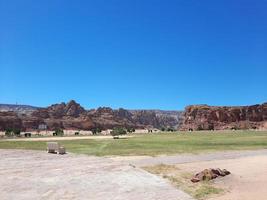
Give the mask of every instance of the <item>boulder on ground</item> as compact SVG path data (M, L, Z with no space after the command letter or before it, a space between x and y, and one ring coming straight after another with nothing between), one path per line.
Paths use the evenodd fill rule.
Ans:
M202 171L196 174L191 180L194 184L195 183L201 181L208 181L216 178L220 176L225 176L230 174L230 172L228 170L224 169L223 170L219 168L214 169L210 168L212 169L205 169Z

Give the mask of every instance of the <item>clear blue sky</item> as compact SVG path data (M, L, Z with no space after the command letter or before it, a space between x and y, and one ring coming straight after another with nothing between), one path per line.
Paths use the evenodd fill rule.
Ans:
M120 107L136 109L137 108L182 109L189 104L232 105L241 105L261 103L267 100L267 0L261 0L116 0L45 0L41 1L31 0L0 0L0 103L15 103L42 106L74 99L86 108L92 108L100 106Z

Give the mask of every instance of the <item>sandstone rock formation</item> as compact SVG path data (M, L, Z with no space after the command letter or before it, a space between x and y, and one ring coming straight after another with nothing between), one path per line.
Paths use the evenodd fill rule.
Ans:
M130 128L150 128L173 127L177 126L180 112L170 111L171 115L165 112L169 111L137 110L133 111L122 109L122 108L114 110L107 107L101 107L97 109L86 110L72 99L70 102L66 103L55 104L45 108L38 108L29 106L28 110L24 112L18 105L15 105L16 109L8 112L3 112L0 115L0 130L4 130L7 128L19 128L22 130L37 130L40 124L45 124L49 130L53 130L57 128L70 129L90 130L94 128L109 129L119 126ZM14 106L4 105L4 111L8 109L12 110ZM15 111L20 110L20 113ZM1 105L0 107L0 113L1 111Z
M186 107L183 117L183 121L180 127L181 130L211 130L234 129L257 129L263 126L263 125L267 120L267 103L259 105L245 106L235 106L231 107L221 106L196 105Z
M12 128L16 128L18 129L22 127L22 121L15 112L9 111L7 112L0 112L0 130L5 130L12 127Z
M45 124L49 130L53 130L57 128L71 129L90 130L94 128L108 129L119 126L134 128L174 128L178 128L181 130L211 130L234 129L267 129L267 103L259 105L247 106L236 106L232 107L220 106L196 105L186 107L184 113L177 111L145 110L139 110L113 109L106 107L101 107L97 109L86 110L79 104L72 100L71 102L65 103L55 104L45 108L39 108L30 106L6 105L0 106L0 130L4 130L7 128L19 128L22 130L34 130L38 129L40 124Z

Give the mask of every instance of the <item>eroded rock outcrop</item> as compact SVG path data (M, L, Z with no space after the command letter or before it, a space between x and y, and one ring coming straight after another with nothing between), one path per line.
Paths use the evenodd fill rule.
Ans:
M178 124L178 116L179 112L171 111L135 110L135 111L123 109L112 109L108 107L101 107L97 109L86 110L72 99L70 102L66 103L54 104L45 108L36 108L36 107L26 114L22 114L23 112L16 113L16 109L14 112L3 112L0 116L0 130L5 130L7 126L11 128L16 127L22 129L31 130L38 129L40 124L45 124L48 130L53 130L57 128L88 130L95 128L108 129L119 126L130 128L150 128L173 127ZM9 105L5 105L5 110L8 106ZM165 112L171 112L170 114Z
M186 107L183 117L183 121L180 128L182 130L211 130L234 129L257 129L263 126L263 125L267 120L267 103L260 104L249 106L232 106L234 107L220 106L196 105Z
M22 126L22 121L15 112L11 111L6 111L8 112L0 112L0 130L5 130L9 128L13 128L20 129Z

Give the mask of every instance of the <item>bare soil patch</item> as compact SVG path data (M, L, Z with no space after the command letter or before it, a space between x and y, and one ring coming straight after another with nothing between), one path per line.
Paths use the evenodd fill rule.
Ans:
M219 167L227 169L231 171L231 174L228 176L219 178L212 181L215 187L223 188L225 192L224 194L210 199L215 200L250 200L254 199L261 200L266 200L267 194L266 186L267 184L267 155L260 155L256 156L253 156L235 159L220 160L214 161L200 162L194 163L182 164L176 165L181 169L190 172L195 173L206 168Z
M1 200L7 200L14 199L19 200L58 199L62 199L111 200L135 200L139 199L152 200L193 200L190 196L172 186L165 180L157 176L148 173L138 168L124 163L112 161L111 159L91 156L76 155L68 154L64 155L50 154L40 151L16 150L0 150L0 194Z
M227 152L227 157L232 157L228 159L218 158L218 153L213 155L209 153L209 160L205 157L199 157L199 159L203 159L203 161L194 159L190 162L182 162L186 160L177 160L176 162L181 164L169 164L170 160L167 159L167 164L156 164L158 165L143 167L148 171L154 174L156 174L171 181L175 186L189 193L197 199L222 200L250 200L254 199L261 200L265 200L267 195L266 184L267 186L267 154L263 154L265 150L257 151L246 152L238 156L234 152L232 156ZM221 168L229 170L231 174L227 176L218 178L207 182L192 183L190 180L193 175L204 169L208 169L210 168ZM194 156L188 156L188 159L191 158ZM166 161L163 159L160 161Z

